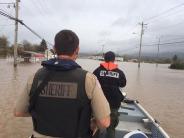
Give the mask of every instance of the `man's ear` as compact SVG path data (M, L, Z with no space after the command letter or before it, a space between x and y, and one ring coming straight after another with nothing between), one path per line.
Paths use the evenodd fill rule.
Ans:
M77 59L79 51L79 47L77 47L76 50L75 49L73 56L75 61Z
M75 54L78 55L79 51L79 46L78 46L75 51Z
M54 53L56 53L56 50L54 45L53 48Z

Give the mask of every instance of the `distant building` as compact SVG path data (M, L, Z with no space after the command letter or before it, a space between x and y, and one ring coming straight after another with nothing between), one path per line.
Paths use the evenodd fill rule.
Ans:
M127 61L129 62L138 62L138 59L131 59L129 60Z
M21 54L21 58L25 61L23 62L39 62L45 60L45 55L43 54L30 51L25 51Z
M55 57L55 56L48 48L46 51L45 49L45 54L44 55L46 59L47 60Z
M101 56L90 56L89 58L91 59L103 61L105 59Z
M122 57L116 57L115 60L118 61L123 62L124 60L124 58Z

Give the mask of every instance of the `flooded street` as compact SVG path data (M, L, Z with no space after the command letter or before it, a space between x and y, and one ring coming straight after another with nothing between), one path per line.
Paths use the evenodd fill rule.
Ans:
M172 138L184 138L184 109L183 111L184 103L184 71L176 70L172 70L168 69L168 65L160 65L156 68L155 64L147 64L145 63L141 64L141 68L139 70L136 63L119 62L119 67L124 70L124 72L127 78L127 87L123 90L127 92L128 97L136 99L140 101L142 106L155 118L161 123L161 125ZM27 78L36 71L40 67L40 63L34 64L19 64L16 70L13 67L13 62L5 59L0 59L0 98L0 138L26 138L31 134L32 128L31 118L15 118L13 115L13 111L16 100L19 95L23 89L26 83ZM101 62L87 59L80 59L76 61L83 67L83 68L92 72L99 64Z

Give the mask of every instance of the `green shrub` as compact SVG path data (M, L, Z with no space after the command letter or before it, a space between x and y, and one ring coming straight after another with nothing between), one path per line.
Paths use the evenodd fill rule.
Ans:
M184 69L184 63L180 63L179 62L175 63L172 63L169 67L169 68L174 69Z

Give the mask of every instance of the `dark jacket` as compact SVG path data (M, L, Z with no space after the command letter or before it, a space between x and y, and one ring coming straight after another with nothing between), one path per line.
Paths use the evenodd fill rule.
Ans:
M43 68L42 68L36 73L31 90L30 95L30 105L33 105L33 95L37 92L37 88L49 73L52 73L50 78L41 91L38 92L40 93L37 97L36 101L34 105L30 110L31 115L32 115L34 130L39 133L44 135L56 137L71 138L78 138L76 137L85 138L89 138L91 134L90 128L90 124L91 110L90 101L86 94L85 87L85 83L86 71L82 70L80 66L76 62L69 60L65 60L53 59L42 63Z
M103 62L105 63L101 63L99 67L93 72L98 79L102 87L104 93L109 103L111 108L119 108L121 103L121 102L124 98L119 88L121 87L125 87L126 85L126 78L122 70L118 69L118 65L111 62Z

